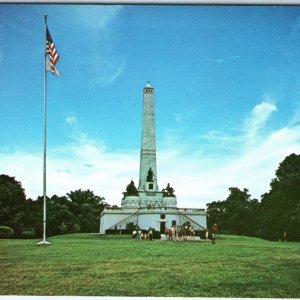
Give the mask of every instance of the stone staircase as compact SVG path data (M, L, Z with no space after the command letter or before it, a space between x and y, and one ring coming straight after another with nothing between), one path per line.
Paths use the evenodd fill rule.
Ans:
M126 224L133 220L137 219L139 210L136 211L129 216L120 221L112 226L106 229L115 229L113 228L118 227L124 224Z
M192 225L194 230L204 230L207 229L195 221L191 218L185 215L185 214L180 211L178 211L179 215L186 221L188 221Z

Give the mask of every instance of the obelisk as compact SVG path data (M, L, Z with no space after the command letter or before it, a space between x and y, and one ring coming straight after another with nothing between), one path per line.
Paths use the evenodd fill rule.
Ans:
M155 192L158 190L157 181L156 151L155 126L154 96L154 88L148 82L144 88L143 93L143 103L142 126L141 146L140 159L140 167L139 182L139 186L138 190L141 191Z

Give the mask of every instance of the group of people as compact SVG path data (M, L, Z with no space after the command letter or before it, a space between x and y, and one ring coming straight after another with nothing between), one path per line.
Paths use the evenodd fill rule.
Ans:
M187 241L189 237L195 237L195 232L191 226L177 226L175 225L170 228L165 227L165 235L169 241ZM150 227L148 230L143 230L139 228L133 230L132 235L132 239L136 241L148 241L146 240L152 241L153 237L154 229ZM207 228L205 231L205 238L207 241L210 239L213 245L216 244L217 235L219 231L217 224L213 224L210 231ZM282 235L283 239L279 239L280 243L282 241L286 242L288 237L287 231L284 231ZM119 232L116 227L115 227L116 233L121 234L121 226Z
M165 227L165 234L169 241L187 241L187 238L188 236L195 237L195 232L192 227L186 226L173 226L170 228Z
M195 237L195 232L192 227L186 226L179 227L181 226L173 226L170 228L166 228L165 230L165 234L168 238L169 241L187 241L189 236L190 237ZM205 235L206 240L211 239L213 245L214 244L216 243L217 233L218 235L219 231L217 224L214 224L212 227L210 233L206 228Z
M170 241L187 241L189 236L190 237L195 237L195 232L191 226L177 226L175 225L170 228L165 227L165 234L169 242ZM147 240L151 241L153 240L153 236L154 230L150 226L148 230L143 230L139 228L133 230L132 235L132 239L135 241L147 241ZM211 239L213 245L214 244L216 243L217 233L218 235L219 231L217 224L214 224L209 232L206 228L205 235L205 239L207 240Z
M133 230L132 235L133 240L138 241L145 241L147 240L152 241L153 239L153 229L151 227L147 230L149 231L144 231L139 228Z

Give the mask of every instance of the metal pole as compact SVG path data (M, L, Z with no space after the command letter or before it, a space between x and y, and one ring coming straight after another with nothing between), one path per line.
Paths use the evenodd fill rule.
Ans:
M45 23L45 41L44 45L45 49L44 70L44 145L43 166L43 240L37 244L41 245L45 245L50 244L52 243L46 241L46 129L47 121L46 123L47 117L47 103L46 99L47 85L46 64L47 56L46 49L47 31L46 33L47 27L47 15L44 15Z

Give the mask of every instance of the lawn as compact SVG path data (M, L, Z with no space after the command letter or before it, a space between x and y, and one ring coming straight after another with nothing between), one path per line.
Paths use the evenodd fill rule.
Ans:
M53 244L48 246L36 246L37 240L0 240L0 295L66 295L89 296L138 296L189 297L243 297L300 298L300 243L283 243L266 241L254 238L220 235L215 245L205 242L134 241L128 236L109 235L100 237L96 235L84 234L75 234L48 238Z

